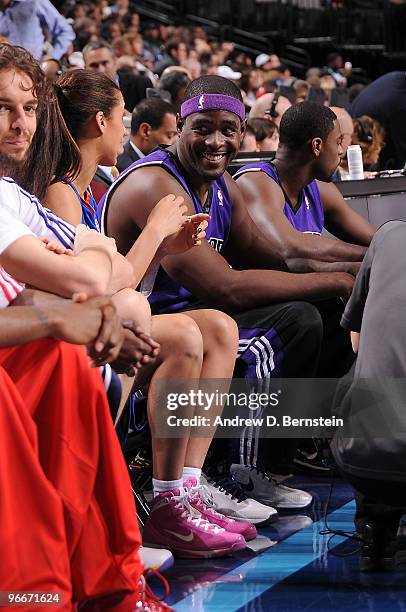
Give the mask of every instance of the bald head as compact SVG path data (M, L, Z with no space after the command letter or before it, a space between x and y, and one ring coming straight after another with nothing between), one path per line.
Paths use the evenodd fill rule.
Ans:
M342 136L342 143L343 155L345 155L348 147L351 143L352 137L354 130L352 118L349 114L344 108L332 106L331 109L336 115L340 128Z
M288 99L283 96L279 96L275 109L278 114L277 118L265 113L271 108L275 93L268 93L265 94L255 101L250 111L249 116L250 119L257 118L264 118L272 120L279 128L280 121L283 115L287 109L291 107L291 103Z

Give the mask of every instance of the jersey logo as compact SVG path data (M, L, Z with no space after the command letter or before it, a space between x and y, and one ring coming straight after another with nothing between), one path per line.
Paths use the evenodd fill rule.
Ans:
M209 244L213 247L215 251L220 252L221 252L222 246L224 241L221 239L212 237L208 239Z
M222 191L219 189L218 188L217 195L220 207L221 206L225 205L224 204Z
M202 111L204 108L205 95L204 94L200 96L198 103L198 111Z

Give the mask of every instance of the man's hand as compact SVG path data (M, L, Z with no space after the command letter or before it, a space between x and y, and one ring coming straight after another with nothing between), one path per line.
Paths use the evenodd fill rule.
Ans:
M172 255L182 253L194 247L200 245L202 240L204 240L206 235L205 230L211 217L207 214L203 213L199 213L188 217L178 232L166 238L161 245L160 252L161 256Z
M106 298L95 298L100 301L99 308L102 314L102 319L100 328L97 336L92 342L87 345L87 351L92 360L92 366L97 367L109 363L115 360L119 355L124 338L123 328L115 307L111 300Z
M338 279L340 288L340 297L344 304L347 302L351 295L355 279L353 275L343 272L334 273L336 279Z
M73 251L64 247L56 242L46 237L40 237L39 239L44 245L46 249L47 250L51 251L57 254L72 255L73 255Z
M123 321L122 325L124 329L124 341L119 355L112 365L117 373L125 373L129 376L133 376L135 372L134 368L138 369L145 365L153 363L155 359L158 355L160 350L160 345L149 336L143 333L140 327L133 321Z
M50 335L56 338L70 343L87 345L88 352L95 366L103 365L117 358L121 348L124 338L122 326L114 305L110 299L105 297L92 298L86 301L86 297L83 293L74 297L75 302L66 302L50 307L37 309L40 316L48 322L51 331Z
M356 277L360 269L361 265L362 262L347 262L345 272L352 275L352 276Z
M74 255L78 255L85 250L92 249L104 251L111 259L116 255L117 251L115 240L104 235L94 230L87 228L85 225L81 224L77 226L76 231L73 251Z

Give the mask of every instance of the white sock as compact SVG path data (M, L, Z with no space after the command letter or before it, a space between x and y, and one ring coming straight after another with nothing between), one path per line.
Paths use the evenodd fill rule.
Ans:
M201 468L188 467L184 467L183 470L183 482L187 481L189 477L194 477L197 481L197 485L200 485L200 480L202 471Z
M159 480L154 478L152 479L153 489L153 494L155 498L159 493L167 492L175 489L181 489L183 486L183 478L172 480Z

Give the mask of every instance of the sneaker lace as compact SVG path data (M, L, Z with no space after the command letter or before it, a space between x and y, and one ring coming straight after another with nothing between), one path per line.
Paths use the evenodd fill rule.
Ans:
M278 481L274 478L273 478L271 474L264 469L258 466L250 466L250 470L255 472L264 480L266 480L275 486L279 486L279 485Z
M198 509L203 508L204 509L208 508L211 514L220 518L224 518L224 515L222 515L214 509L214 504L212 495L207 487L203 485L200 485L197 490L194 491L193 500Z
M162 601L162 600L169 596L170 590L168 581L157 571L151 568L144 572L140 577L138 594L139 598L136 604L136 612L153 612L168 611L173 610ZM151 575L152 575L160 580L164 586L165 593L161 598L156 595L148 584L146 578Z
M217 525L211 523L207 520L203 518L199 512L191 505L188 498L188 493L177 499L176 504L177 509L181 510L181 517L187 520L187 522L191 523L195 526L202 529L207 532L210 531L216 535L225 530Z
M248 499L248 497L240 485L230 476L225 475L223 476L213 477L209 479L210 484L216 488L221 492L231 496L231 498L236 500L239 503Z

